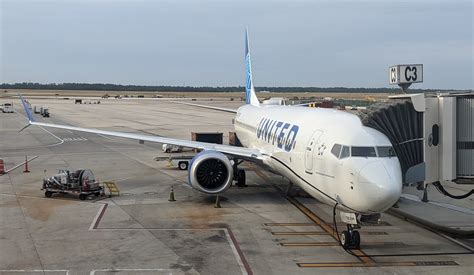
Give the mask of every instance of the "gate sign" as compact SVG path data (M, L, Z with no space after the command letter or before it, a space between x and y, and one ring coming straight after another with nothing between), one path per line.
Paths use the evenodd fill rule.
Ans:
M423 82L423 64L405 64L403 65L396 65L389 68L389 84L418 83Z

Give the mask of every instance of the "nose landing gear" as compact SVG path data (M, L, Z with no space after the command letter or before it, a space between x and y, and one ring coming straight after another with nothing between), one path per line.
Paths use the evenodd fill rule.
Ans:
M354 230L354 226L351 224L347 224L347 230L345 230L341 233L340 238L341 245L346 249L360 249L360 233L356 230Z

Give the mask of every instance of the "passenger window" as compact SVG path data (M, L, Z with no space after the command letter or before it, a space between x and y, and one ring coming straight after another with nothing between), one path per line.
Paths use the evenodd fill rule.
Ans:
M350 156L350 150L349 146L343 146L341 151L340 158L341 159L346 158Z
M360 147L352 146L351 149L351 153L352 157L375 157L377 156L374 147Z
M341 149L341 145L339 144L334 144L333 148L331 149L331 153L337 158L339 158L339 156Z

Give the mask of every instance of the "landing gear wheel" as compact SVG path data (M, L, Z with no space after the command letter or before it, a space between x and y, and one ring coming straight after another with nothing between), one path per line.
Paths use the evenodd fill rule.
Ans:
M246 183L246 175L245 170L241 169L240 168L237 172L237 186L239 187L243 187L247 186Z
M357 231L353 231L352 238L352 242L354 250L355 249L360 249L360 241L361 241L360 237L360 233Z
M360 249L360 241L361 241L359 232L353 229L351 225L348 225L348 230L344 230L341 234L340 237L341 245L342 245L344 249Z
M178 164L178 168L181 170L187 170L188 168L188 163L183 161L184 162L179 162Z
M88 197L84 194L80 194L79 197L80 200L86 200L87 198Z
M350 241L351 239L348 231L343 231L340 236L340 240L341 244L345 249L349 249L350 247Z
M49 191L45 191L45 197L50 198L52 197L53 192Z

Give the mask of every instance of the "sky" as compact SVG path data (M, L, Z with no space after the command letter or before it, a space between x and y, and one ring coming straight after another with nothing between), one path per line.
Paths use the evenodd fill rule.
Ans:
M75 0L49 1L0 0L0 83L30 82L49 83L75 82L150 85L223 86L243 86L245 81L244 58L244 32L246 25L249 30L254 86L376 87L388 87L388 67L397 64L424 64L424 82L413 87L431 89L473 89L474 78L473 17L473 0L435 0L309 1L272 1L268 0L240 1L225 0L217 1L196 0L148 1Z

